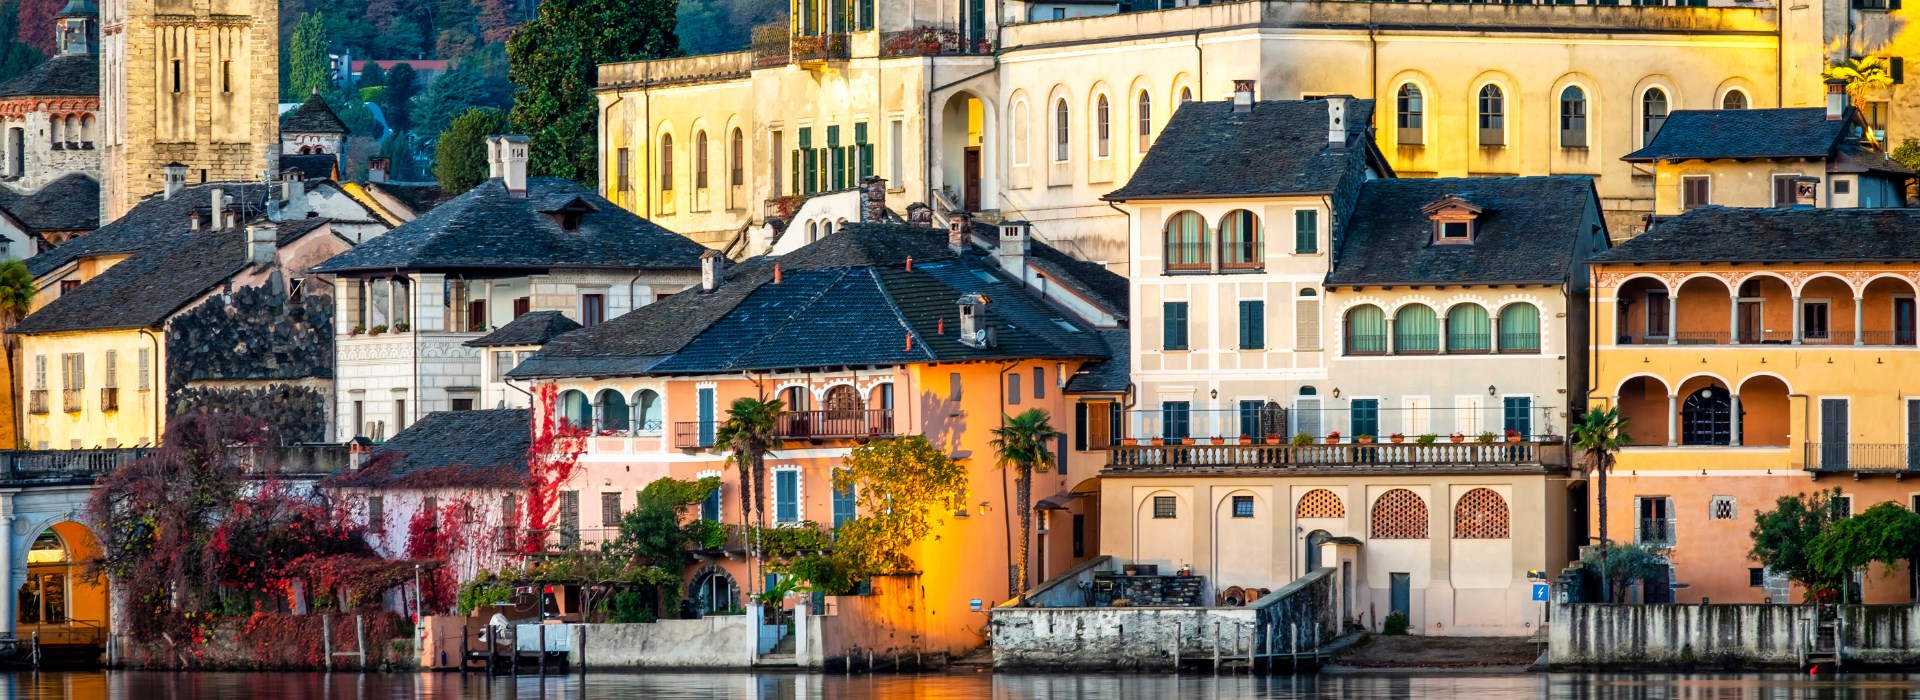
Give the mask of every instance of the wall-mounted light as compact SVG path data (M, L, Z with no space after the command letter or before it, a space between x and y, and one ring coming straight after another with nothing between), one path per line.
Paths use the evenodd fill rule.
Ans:
M1331 394L1332 398L1336 399L1340 398L1341 393L1340 389L1336 387L1332 390Z
M1218 397L1218 393L1217 389L1210 390L1210 398L1217 399Z
M990 512L990 501L982 501L979 505L982 513L986 513Z
M1497 392L1496 386L1490 385L1488 388L1488 392L1489 396L1495 396Z

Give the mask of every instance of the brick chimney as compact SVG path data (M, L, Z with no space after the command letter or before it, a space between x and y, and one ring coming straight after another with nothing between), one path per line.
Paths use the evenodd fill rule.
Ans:
M385 157L375 157L369 159L369 167L366 181L373 183L383 183L388 182L391 164L390 159Z
M1829 78L1825 83L1827 92L1826 113L1826 119L1830 121L1841 120L1844 116L1848 103L1848 98L1846 93L1847 81L1837 78Z
M1348 133L1345 111L1352 96L1344 95L1328 95L1323 99L1327 103L1328 123L1328 140L1331 145L1342 146L1346 144Z
M1255 96L1255 81L1250 79L1234 80L1233 105L1233 111L1237 113L1250 112L1253 107Z
M862 180L861 222L879 223L885 220L886 206L886 180L878 177L869 177Z
M948 246L954 253L961 253L965 251L970 233L967 229L969 224L969 218L963 211L950 214L948 221Z

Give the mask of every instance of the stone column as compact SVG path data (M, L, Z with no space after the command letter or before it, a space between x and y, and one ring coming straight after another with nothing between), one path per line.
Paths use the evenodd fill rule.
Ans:
M1387 355L1393 355L1397 354L1399 349L1395 340L1395 319L1391 317L1385 318L1385 337L1384 339Z
M0 638L10 639L15 638L17 615L17 591L22 582L14 576L16 568L25 569L15 563L16 553L21 549L16 546L13 530L15 511L12 494L0 494L0 577L4 577L4 586L0 586Z
M1791 298L1792 331L1791 344L1796 345L1802 344L1801 298L1798 294L1794 294Z
M1730 441L1730 446L1742 446L1742 423L1741 404L1739 394L1731 394Z
M1730 304L1729 327L1730 331L1729 340L1729 344L1739 344L1740 333L1739 300L1738 292L1730 296Z
M1678 344L1678 311L1678 299L1677 288L1667 296L1668 313L1667 317L1668 325L1667 331L1668 337L1666 342L1670 345Z
M1671 393L1668 398L1668 406L1667 417L1668 433L1667 446L1678 446L1679 416L1679 397Z
M1855 296L1853 300L1854 345L1859 346L1864 345L1863 314L1863 297L1859 296Z

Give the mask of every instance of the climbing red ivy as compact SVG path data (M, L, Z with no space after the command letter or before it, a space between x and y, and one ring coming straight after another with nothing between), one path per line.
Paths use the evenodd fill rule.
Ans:
M558 386L550 383L536 386L533 399L533 434L528 456L528 494L524 508L526 515L526 534L521 549L529 554L545 549L548 534L554 529L560 491L573 478L579 469L579 458L586 448L587 430L566 423L557 410Z

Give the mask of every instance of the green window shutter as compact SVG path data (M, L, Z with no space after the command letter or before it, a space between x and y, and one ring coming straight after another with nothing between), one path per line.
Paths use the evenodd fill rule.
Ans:
M834 148L840 146L840 127L837 125L831 125L826 128L826 144L828 148Z
M856 184L862 179L873 176L872 156L873 152L869 139L868 123L860 122L854 125L854 149L853 160L850 164L850 170L854 173L850 179Z
M1318 212L1314 210L1296 210L1296 254L1310 254L1317 253L1318 233Z
M1163 312L1163 322L1164 350L1188 350L1187 303L1183 302L1165 302Z
M801 127L798 134L798 150L795 157L795 181L794 194L812 194L815 190L814 170L816 156L812 146L812 127Z
M799 148L804 150L812 148L812 131L811 127L803 127L799 129Z
M839 190L845 187L844 151L841 146L840 137L840 125L828 125L826 129L826 152L822 156L821 190Z
M1240 348L1247 350L1256 350L1264 348L1264 302L1259 300L1247 300L1239 302L1240 316Z
M806 149L805 154L805 169L806 173L804 194L810 194L816 192L818 183L817 174L819 155L818 149Z
M1074 445L1076 450L1085 452L1088 448L1087 438L1088 428L1088 404L1081 402L1074 403L1075 411Z
M792 164L789 172L791 183L787 194L792 195L798 195L803 193L801 182L802 182L802 150L795 150L790 153Z

